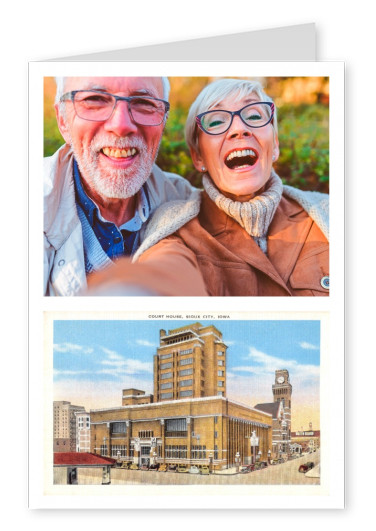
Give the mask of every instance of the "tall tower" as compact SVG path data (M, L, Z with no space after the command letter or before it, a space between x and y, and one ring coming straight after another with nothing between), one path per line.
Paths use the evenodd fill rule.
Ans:
M287 445L291 443L291 404L292 386L289 381L289 374L288 370L285 369L281 370L275 370L275 382L272 387L274 402L282 402L284 409L284 426L285 435L284 439Z
M200 322L168 331L160 330L160 345L154 358L154 396L156 401L169 400L174 400L182 398L195 398L207 396L226 396L226 353L227 347L223 341L221 332L213 325L203 326Z

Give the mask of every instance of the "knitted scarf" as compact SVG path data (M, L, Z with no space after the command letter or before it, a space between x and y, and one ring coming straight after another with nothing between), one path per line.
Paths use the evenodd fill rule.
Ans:
M264 192L247 202L235 201L223 195L214 184L208 174L203 175L203 184L205 191L218 208L237 221L255 241L263 252L267 254L267 234L269 227L282 196L283 188L282 182L276 173L272 170L270 178L266 184L266 188Z

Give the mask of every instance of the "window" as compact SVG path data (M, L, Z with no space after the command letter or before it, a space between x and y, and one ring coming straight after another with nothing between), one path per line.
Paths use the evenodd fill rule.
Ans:
M165 458L170 459L186 459L187 457L187 446L183 445L166 445L165 448Z
M222 391L218 391L217 394L219 396L224 396L224 392Z
M173 435L171 434L177 434L176 436L180 436L185 435L186 437L187 429L187 423L186 418L179 418L177 419L166 419L165 424L165 430L166 436L175 436Z
M150 457L150 453L151 449L149 446L141 446L141 456L145 456Z
M124 422L113 422L115 423L111 423L111 433L114 434L118 434L120 433L125 434L126 432L126 423Z
M149 438L153 437L153 431L149 430L142 430L138 432L138 437L141 438Z
M218 431L215 431L214 434L214 438L218 438Z
M218 360L218 366L224 366L224 361L222 360Z
M180 360L179 364L180 366L184 365L188 365L193 363L193 358L187 358Z
M189 349L185 350L180 351L180 353L178 354L182 355L187 354L191 354L193 351L193 349Z
M214 445L214 460L218 460L218 446L216 445Z
M169 393L161 393L161 399L168 399L173 397L173 393L171 392L167 392Z
M104 456L108 456L107 455L108 450L107 445L101 445L100 450L100 455Z
M218 374L217 372L218 376L224 376L224 371L220 370L218 370Z
M163 363L160 365L160 369L162 370L164 369L168 369L172 368L173 365L172 362L166 362L168 363Z
M224 352L222 351L218 351L217 355L218 353L218 356L223 356L224 354Z
M217 381L218 387L223 387L224 386L224 382L223 381L219 381L218 382Z
M185 380L179 381L179 386L181 387L185 387L193 385L193 381L192 379L189 379Z
M179 371L179 376L184 376L193 374L193 368L189 368L191 369L186 369Z
M161 379L165 379L172 378L173 375L172 372L167 372L169 373L163 373L160 375Z
M113 458L117 458L119 452L120 457L125 457L127 456L126 447L125 445L112 445L111 448L111 457Z
M218 422L218 416L215 416L214 419L214 423L217 424Z
M197 445L193 445L191 448L191 455L192 459L206 459L206 446Z
M183 390L185 391L180 391L179 396L182 397L186 397L191 396L193 395L193 391L191 390Z
M173 383L172 382L168 382L166 383L162 383L161 386L160 386L162 390L165 389L169 389L173 387Z
M167 353L169 354L164 354L159 356L160 359L162 360L167 359L171 357L172 357L172 353Z

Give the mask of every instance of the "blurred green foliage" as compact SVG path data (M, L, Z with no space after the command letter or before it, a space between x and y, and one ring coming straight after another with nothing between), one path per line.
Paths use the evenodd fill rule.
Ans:
M329 192L329 112L328 105L316 103L315 104L285 105L278 108L278 118L280 157L274 166L284 183L306 190L314 190L324 192ZM187 147L184 138L184 125L187 111L180 107L171 110L163 136L157 161L158 165L164 170L184 176L195 186L201 187L201 175L195 170ZM44 149L45 155L52 155L64 142L57 127L55 115L50 112L45 118L45 134Z
M327 105L315 104L304 104L296 106L286 105L279 108L278 113L280 156L274 168L285 183L301 189L329 192L329 114Z
M57 126L55 113L50 113L49 115L45 115L44 126L44 155L49 156L53 154L58 149L63 145L64 141Z

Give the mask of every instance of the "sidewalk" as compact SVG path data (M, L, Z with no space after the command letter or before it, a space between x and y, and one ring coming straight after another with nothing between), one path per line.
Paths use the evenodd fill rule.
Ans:
M320 464L319 464L312 469L308 471L305 475L306 477L319 478L320 478Z
M213 474L218 475L232 475L236 474L236 467L232 467L232 468L220 470L214 471Z

